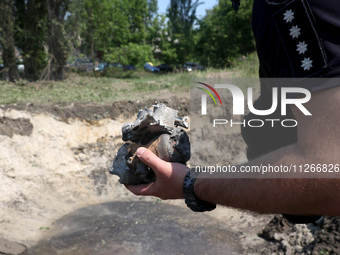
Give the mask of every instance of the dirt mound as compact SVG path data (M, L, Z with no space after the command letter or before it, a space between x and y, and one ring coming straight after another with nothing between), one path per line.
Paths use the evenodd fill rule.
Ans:
M37 242L45 230L49 228L52 221L78 208L91 204L106 202L119 199L133 199L133 196L119 183L118 178L107 173L117 150L122 144L121 135L121 125L138 112L139 108L150 107L155 101L149 102L116 102L106 106L91 103L85 104L35 105L34 104L20 105L8 105L0 107L0 167L1 171L0 176L0 205L1 209L0 214L1 222L0 235L10 240L23 243L28 247ZM182 113L188 113L188 100L171 98L163 101L175 107Z
M108 118L116 120L119 118L129 118L136 115L139 109L152 106L157 101L149 99L145 101L118 101L108 105L103 105L92 103L69 103L38 105L31 103L27 104L7 105L0 106L4 111L11 109L29 112L34 114L47 113L51 114L61 120L66 122L70 119L79 119L89 121L94 121ZM180 116L189 115L189 102L188 98L171 97L166 99L159 99L159 101L174 109L178 110Z
M6 119L7 126L4 130L15 130L12 123L31 123L24 126L32 133L28 136L18 132L11 135L0 135L0 149L1 153L0 162L0 181L1 221L0 235L29 245L38 239L41 232L40 228L49 225L52 220L73 210L90 203L104 202L121 196L122 190L116 191L117 184L115 178L109 178L108 168L114 156L116 146L120 143L121 127L122 123L109 119L103 119L90 124L86 121L69 119L67 124L50 115L38 114L10 109L4 111L0 109L0 119Z

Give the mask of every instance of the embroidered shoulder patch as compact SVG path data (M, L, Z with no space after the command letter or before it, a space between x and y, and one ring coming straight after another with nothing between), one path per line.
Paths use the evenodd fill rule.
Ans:
M274 20L281 41L288 56L294 77L303 78L312 76L320 72L327 67L327 60L324 48L316 29L314 17L309 5L305 0L293 0L287 4L272 16Z

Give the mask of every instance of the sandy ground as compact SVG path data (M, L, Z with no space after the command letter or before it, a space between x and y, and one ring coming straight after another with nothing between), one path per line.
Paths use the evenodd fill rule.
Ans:
M88 250L89 241L94 249L91 254L151 254L162 247L163 254L339 254L340 221L336 218L326 218L322 227L318 226L304 225L289 226L282 223L278 215L259 215L230 208L219 207L213 212L196 214L187 209L183 201L161 201L155 198L143 198L132 195L121 185L117 182L118 178L109 174L108 169L118 148L122 145L120 129L123 123L132 120L139 109L154 104L151 100L139 102L117 102L107 106L87 104L51 105L16 105L0 107L0 183L0 254L21 254L23 250L19 243L29 248L28 254L86 254L83 249ZM228 142L228 155L231 164L245 162L245 145L240 135L240 129L231 129L224 135ZM162 101L169 106L179 110L179 115L183 116L189 113L188 97L174 97ZM130 221L124 222L128 214L130 220L144 223L139 226L138 231L146 231L153 241L141 238L134 231L138 228L132 226ZM214 156L214 148L219 148L220 144L205 143L211 153L205 157ZM128 233L125 240L114 239L117 232ZM178 245L178 240L182 240L183 244L176 250L168 248ZM220 237L213 240L206 237L206 233ZM111 222L112 218L106 216L114 213L116 221ZM100 224L110 224L111 228L102 228ZM203 161L203 155L193 155ZM110 240L117 245L108 246ZM115 228L114 224L119 224L119 230ZM165 235L168 229L172 235ZM193 248L195 242L201 245ZM130 204L138 204L134 209ZM196 242L189 241L188 236Z

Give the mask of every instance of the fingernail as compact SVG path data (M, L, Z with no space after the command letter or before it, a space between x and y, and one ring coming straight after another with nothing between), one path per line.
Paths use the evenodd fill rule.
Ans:
M141 147L137 149L136 153L138 157L141 157L145 151L146 149Z

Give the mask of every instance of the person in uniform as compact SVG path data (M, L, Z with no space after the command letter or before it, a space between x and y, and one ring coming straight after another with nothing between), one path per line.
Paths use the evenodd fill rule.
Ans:
M299 124L296 128L285 129L279 126L275 128L264 126L256 129L247 127L242 128L242 135L248 146L247 154L249 161L246 165L257 165L261 164L282 165L293 164L298 165L323 163L328 166L334 166L340 164L340 116L337 112L340 108L340 82L336 82L340 75L340 6L337 0L320 1L312 0L254 0L252 23L260 65L261 95L255 102L255 109L269 109L272 103L271 98L273 84L264 78L290 78L294 81L305 81L303 87L311 91L311 100L304 106L313 114L313 118L303 115L296 106L289 107L286 118L296 119ZM297 178L258 179L220 179L196 178L190 175L189 169L184 165L166 162L160 159L147 149L139 147L137 154L141 160L156 172L156 181L146 185L126 186L130 191L137 195L150 195L165 199L184 199L188 206L195 211L213 210L217 204L264 213L284 214L287 219L294 223L303 223L312 222L320 218L320 215L340 215L340 179L336 178L301 179ZM268 119L282 119L279 107ZM308 82L310 78L323 78L318 82ZM293 82L285 86L296 87L298 83ZM255 118L251 112L245 119ZM237 9L237 0L233 3Z
M305 87L312 92L328 89L333 86L339 86L338 82L324 82L330 78L340 77L340 35L340 20L338 15L340 10L338 2L333 0L323 3L319 1L305 0L290 1L286 0L267 0L265 1L254 1L253 12L253 32L255 37L260 65L259 75L261 79L261 95L255 103L256 109L268 109L272 102L271 95L272 85L269 78L293 78L297 79L312 78L325 78L316 82L304 81ZM297 128L284 128L279 126L272 128L267 125L260 129L247 127L242 129L242 135L248 146L247 155L250 161L260 156L288 145L296 143L298 139ZM318 221L319 216L302 216L284 215L291 223L306 223ZM276 112L267 118L272 119L282 119L279 107ZM289 107L286 118L291 119L295 118ZM245 119L255 118L254 114L249 114ZM299 83L292 82L291 86L299 86Z

